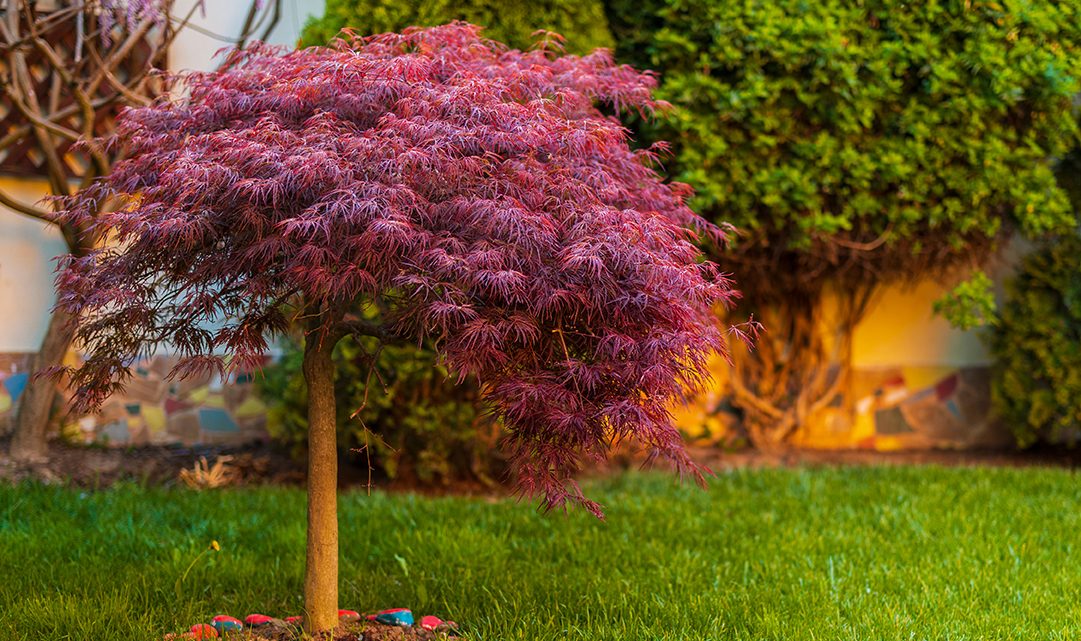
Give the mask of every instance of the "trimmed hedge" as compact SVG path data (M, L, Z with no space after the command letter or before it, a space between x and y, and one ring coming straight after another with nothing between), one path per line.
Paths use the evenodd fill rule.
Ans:
M936 2L807 0L609 0L609 16L622 62L661 71L660 95L678 106L653 132L676 146L673 174L697 188L696 209L797 251L843 237L866 242L885 235L879 256L898 245L907 253L941 249L950 254L965 253L973 237L991 237L1010 224L1034 235L1072 225L1069 201L1055 182L1049 158L1063 154L1075 144L1079 129L1072 115L1081 61L1081 4L1074 2L1005 3L958 0Z
M602 3L598 0L532 0L528 2L513 0L418 0L414 2L397 0L327 0L325 16L310 20L302 33L303 45L326 44L343 28L351 28L363 34L397 31L409 26L434 26L461 19L485 27L485 36L520 49L529 48L536 39L532 34L539 30L553 31L566 38L567 52L586 53L597 47L611 48L613 44Z

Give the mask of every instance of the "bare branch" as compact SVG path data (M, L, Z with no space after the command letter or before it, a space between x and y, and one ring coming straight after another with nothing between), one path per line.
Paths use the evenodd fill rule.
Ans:
M370 320L357 318L351 314L338 323L339 328L345 333L360 336L368 336L377 338L384 342L392 341L395 337L393 333L385 326Z
M55 214L44 209L19 201L0 188L0 204L1 204L18 213L41 221L50 224L58 224Z

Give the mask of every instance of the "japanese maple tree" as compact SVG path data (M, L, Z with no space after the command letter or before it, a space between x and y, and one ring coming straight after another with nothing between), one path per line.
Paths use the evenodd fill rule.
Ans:
M650 111L662 106L651 97L654 77L614 63L608 52L563 57L543 47L524 53L481 38L478 27L459 23L361 38L347 34L334 45L284 53L264 46L233 53L225 71L187 75L188 97L125 111L107 145L124 148L128 156L106 177L67 201L64 217L113 242L84 256L72 256L58 278L59 306L79 319L77 337L87 354L82 367L69 371L80 409L92 408L126 382L132 360L164 344L181 356L172 376L245 371L259 366L273 336L298 323L307 333L303 371L309 391L308 551L305 584L305 626L313 634L337 624L336 464L332 347L349 333L391 341L431 339L451 371L480 380L484 394L510 430L506 446L520 490L541 496L549 508L575 502L599 513L572 480L585 462L602 458L612 440L631 436L698 476L670 422L669 405L700 386L709 354L726 348L713 308L736 297L731 283L695 249L696 233L722 234L687 209L688 187L664 182L653 169L657 150L632 150L620 121L598 109Z

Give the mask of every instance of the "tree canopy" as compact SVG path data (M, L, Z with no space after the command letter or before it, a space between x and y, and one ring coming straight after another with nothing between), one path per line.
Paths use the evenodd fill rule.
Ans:
M69 372L81 407L92 407L127 380L131 360L166 342L182 358L171 375L248 370L259 367L271 336L294 324L307 327L309 348L352 332L386 341L431 339L449 368L460 376L474 375L509 430L508 453L521 489L542 494L550 507L584 499L570 477L587 461L603 456L613 438L634 437L693 472L666 408L702 382L709 354L726 346L712 308L731 302L737 293L713 263L701 261L694 230L722 234L687 208L688 186L664 181L655 171L656 149L632 150L621 122L596 108L647 113L664 106L653 99L654 76L614 64L608 52L563 57L543 48L525 53L482 39L473 25L459 24L339 41L334 48L315 47L286 53L260 45L233 54L224 72L186 74L187 97L124 112L107 144L123 146L128 156L105 178L66 202L65 218L113 241L83 257L72 257L58 278L60 307L79 317L78 338L88 354L84 365ZM376 308L379 323L356 312ZM92 217L105 202L117 205Z

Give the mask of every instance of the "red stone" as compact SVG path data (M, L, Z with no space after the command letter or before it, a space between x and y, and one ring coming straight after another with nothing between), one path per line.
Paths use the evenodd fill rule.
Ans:
M237 618L226 615L217 615L213 617L212 622L233 622L239 624L244 623Z
M360 619L361 615L356 611L344 609L339 609L338 614L339 618L346 619L350 621L355 621Z
M191 637L194 639L201 639L216 638L219 636L217 631L212 625L202 623L191 626L190 631Z
M287 623L295 624L299 624L303 621L301 616L291 616L284 619Z
M273 619L273 617L261 614L249 614L244 620L245 623L251 626L259 626L269 624Z
M439 626L444 624L444 621L437 617L429 615L421 618L420 623L421 627L426 630L434 630Z

